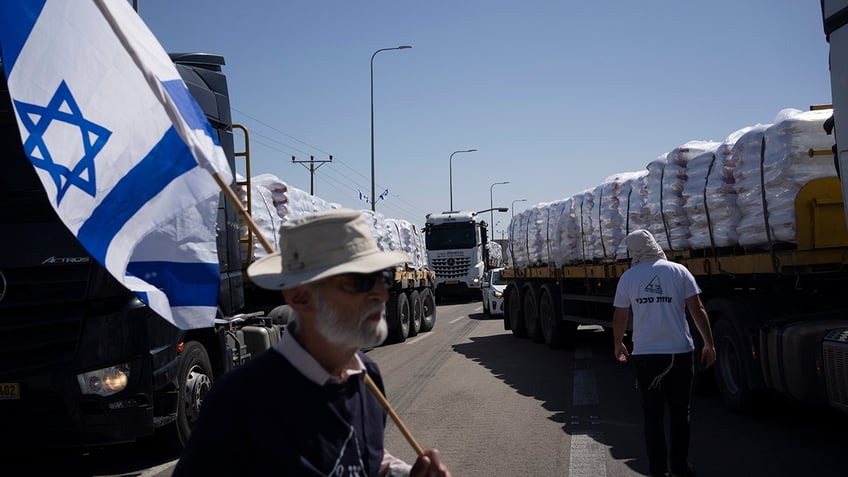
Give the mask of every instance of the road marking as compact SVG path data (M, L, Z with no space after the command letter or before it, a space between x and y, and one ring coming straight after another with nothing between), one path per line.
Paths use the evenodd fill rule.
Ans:
M178 460L176 458L175 460L162 464L158 466L150 468L137 475L140 477L150 477L161 474L166 470L170 468L175 467Z
M599 442L603 436L602 432L590 430L572 433L571 442L568 475L570 477L587 477L606 476L607 472L605 461L605 447Z
M406 340L403 344L411 344L421 340L425 338L431 334L429 333L425 333L427 334L420 334L416 337L410 340Z
M573 405L578 406L587 406L598 405L597 385L593 369L577 369L574 371L573 390Z
M462 316L460 317L455 319L449 322L449 324L452 324L461 320L467 317Z
M581 422L580 416L572 415L571 420L572 427L568 474L569 477L594 477L607 475L606 462L606 446L602 444L603 432L599 430L590 428L600 424L600 417L595 415L588 416L588 422ZM572 392L572 406L597 406L599 402L596 377L591 365L592 351L590 347L581 344L574 351L574 370Z

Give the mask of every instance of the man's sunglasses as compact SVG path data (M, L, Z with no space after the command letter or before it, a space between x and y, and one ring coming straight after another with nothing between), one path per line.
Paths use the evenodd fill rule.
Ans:
M376 282L381 279L387 289L391 288L394 282L395 268L389 268L368 274L356 273L350 273L345 275L349 279L345 281L343 286L346 291L353 293L366 293L372 290Z

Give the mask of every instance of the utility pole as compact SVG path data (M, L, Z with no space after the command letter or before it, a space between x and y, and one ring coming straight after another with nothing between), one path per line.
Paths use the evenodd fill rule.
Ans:
M298 163L304 165L310 172L310 195L314 195L314 177L315 171L319 168L325 163L332 162L333 157L330 155L328 160L321 160L315 161L314 156L310 156L310 161L302 160L296 160L295 156L292 156L292 163ZM309 163L308 167L303 164ZM315 166L316 162L319 165Z

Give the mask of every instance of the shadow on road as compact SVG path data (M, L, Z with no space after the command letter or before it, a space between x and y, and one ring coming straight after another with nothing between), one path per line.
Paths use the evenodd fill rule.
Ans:
M609 447L612 456L618 461L622 461L633 471L647 473L647 464L641 460L642 451L640 423L638 402L624 397L628 392L633 393L632 379L626 369L603 370L603 380L598 373L597 386L600 400L606 399L605 394L612 393L616 398L616 405L605 405L603 409L596 405L575 405L573 389L575 369L584 369L589 364L585 359L575 360L575 350L554 350L527 339L517 339L507 332L497 335L470 338L472 342L454 345L455 350L490 370L493 374L521 394L541 401L543 407L551 413L550 419L561 424L563 431L570 435L585 434ZM587 349L599 349L606 353L610 338L605 332L594 330L581 330L578 340Z
M80 449L53 449L14 451L8 449L2 450L3 466L2 475L17 476L54 476L71 477L116 476L130 477L140 475L144 470L165 464L178 458L177 452L165 449L151 440L143 440L136 443Z
M612 457L639 474L648 474L642 438L641 402L634 384L634 374L628 365L620 365L612 359L611 338L608 332L581 330L577 347L579 359L575 359L575 350L554 350L526 339L517 339L507 332L497 335L470 338L472 342L454 345L455 350L490 370L493 374L521 394L539 400L551 414L551 419L562 424L563 431L571 435L587 434L607 446ZM771 477L805 475L827 476L848 475L843 457L848 447L848 416L829 409L814 408L773 398L763 400L754 415L742 415L730 412L716 395L696 396L692 400L692 430L690 457L700 475L743 476L767 476ZM599 406L575 405L573 393L563 391L564 387L573 388L575 370L594 368ZM596 419L596 427L592 426L592 414Z

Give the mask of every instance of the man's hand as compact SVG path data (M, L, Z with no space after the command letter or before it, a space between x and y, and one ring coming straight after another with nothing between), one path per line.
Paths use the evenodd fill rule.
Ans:
M716 351L714 346L705 345L702 350L701 355L701 363L704 369L708 368L714 364L716 360Z
M631 354L623 342L619 341L616 344L614 353L615 357L618 361L622 363L626 363L628 358Z
M441 460L440 454L437 449L428 449L424 451L424 455L417 458L409 474L410 477L452 477L450 472Z

